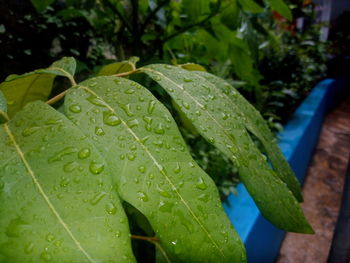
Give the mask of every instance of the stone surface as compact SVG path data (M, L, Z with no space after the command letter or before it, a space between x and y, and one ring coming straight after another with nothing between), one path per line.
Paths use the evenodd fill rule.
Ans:
M340 207L345 173L350 152L350 97L347 97L341 104L327 115L320 134L320 138L310 165L303 189L304 197L304 202L302 206L306 215L314 229L316 233L315 235L307 235L291 233L287 234L281 248L279 257L277 263L318 263L327 262L329 252L336 222Z

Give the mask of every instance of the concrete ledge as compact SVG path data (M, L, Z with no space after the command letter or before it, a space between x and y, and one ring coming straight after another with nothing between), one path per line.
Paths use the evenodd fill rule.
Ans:
M322 81L314 88L295 112L288 123L284 126L284 130L278 134L279 140L279 144L283 153L290 164L300 182L303 183L307 168L320 133L325 114L333 107L346 91L348 87L348 78L338 79L339 80L327 79ZM223 204L225 210L227 214L244 243L246 247L248 260L249 263L262 262L274 262L278 255L280 246L285 234L285 232L275 227L263 218L250 195L242 184L237 186L238 196L231 194L228 198L229 205Z

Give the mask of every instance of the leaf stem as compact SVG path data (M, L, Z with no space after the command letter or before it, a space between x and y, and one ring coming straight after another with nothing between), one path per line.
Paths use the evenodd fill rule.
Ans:
M142 71L139 69L135 69L127 72L124 72L112 75L113 76L121 77L126 76L128 76L134 74L139 73Z
M7 121L9 121L9 118L7 113L1 110L0 111L0 115L4 117L3 118Z
M48 104L51 105L57 102L63 98L65 96L69 89L66 90L52 98L45 102Z
M165 251L161 245L160 244L160 240L156 237L151 237L135 235L131 235L131 238L137 240L147 241L155 245L159 250L163 256L165 260L167 263L171 263L171 262Z
M131 237L132 239L141 240L147 241L152 243L157 242L159 242L159 239L156 237L141 236L137 235L131 235Z

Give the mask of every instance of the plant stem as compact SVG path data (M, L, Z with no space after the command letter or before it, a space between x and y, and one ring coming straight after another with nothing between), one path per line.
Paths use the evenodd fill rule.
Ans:
M57 102L63 98L65 96L69 89L66 90L52 98L45 102L48 104L51 105Z
M160 244L159 239L155 237L151 237L135 235L131 235L131 238L137 240L147 241L155 245L159 250L163 256L166 262L171 263L171 262L165 251Z
M159 242L159 239L156 237L138 236L140 235L131 235L131 237L132 239L141 240L147 241L153 243L155 242Z
M128 76L132 74L140 73L141 71L140 69L136 69L131 71L119 73L112 75L113 76L121 77L125 76Z

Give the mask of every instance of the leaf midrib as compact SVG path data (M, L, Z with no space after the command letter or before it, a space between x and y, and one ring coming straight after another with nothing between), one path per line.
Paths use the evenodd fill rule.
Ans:
M37 189L47 204L50 209L56 217L59 222L69 235L82 253L84 254L91 263L97 263L97 262L93 260L91 256L85 250L64 221L57 211L42 187L34 173L25 157L23 152L17 143L15 138L8 125L5 123L3 127L5 131L9 137L15 148L17 153L22 161L32 180Z
M187 203L179 192L176 187L171 180L164 171L162 166L161 166L157 160L149 150L142 142L140 139L133 131L124 120L123 118L119 117L122 123L126 128L127 130L141 146L143 149L145 151L156 166L161 174L162 174L171 186L182 202L195 220L206 234L211 241L224 257L226 257L222 250L215 241L209 232L194 213L191 208ZM115 114L119 116L115 110L101 97L89 88L85 86L79 85L78 89L79 88L81 88L85 90L103 101L108 109L112 111Z
M158 71L148 68L140 68L140 70L147 70L159 75L160 75L167 80L175 85L175 86L179 88L194 101L197 105L201 106L202 104L195 99L190 93L188 93L186 89L185 89L180 85L175 82L171 79L166 76L162 73ZM223 126L211 115L209 111L205 110L203 110L214 122L218 124L218 125L228 138L231 138L231 135L227 133ZM261 177L261 178L267 186L268 184L265 177ZM294 217L291 213L289 209L285 210L288 211L289 215L294 219ZM281 200L277 200L277 202L280 202L280 204L284 205L284 204ZM287 188L287 191L290 191L291 195L293 193ZM276 175L276 179L281 180L277 177ZM273 171L270 172L273 173Z

